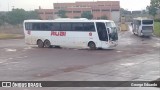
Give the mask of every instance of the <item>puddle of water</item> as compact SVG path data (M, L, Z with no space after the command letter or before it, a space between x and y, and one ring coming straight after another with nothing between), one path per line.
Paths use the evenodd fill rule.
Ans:
M119 53L123 51L115 51Z
M132 66L136 64L137 63L125 63L120 65L124 66Z
M10 63L4 63L4 65L8 65Z
M153 45L153 47L160 47L160 43L155 43L157 44Z
M0 62L0 64L3 63L5 62Z
M29 56L24 56L25 58Z
M18 63L20 62L10 62L14 64Z
M72 49L75 50L80 50L78 49Z
M10 60L14 58L8 58Z
M38 77L42 76L40 75L42 74L37 74Z
M5 51L10 52L16 52L18 50L15 49L5 48Z
M23 49L26 49L24 50L33 49L31 47L27 47Z
M19 58L26 58L28 56L19 56L21 57L16 57Z
M16 57L20 59L24 57Z
M8 68L10 70L13 68Z

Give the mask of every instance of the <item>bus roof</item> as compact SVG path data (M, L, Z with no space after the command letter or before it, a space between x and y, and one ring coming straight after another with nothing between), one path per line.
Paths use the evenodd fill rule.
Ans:
M111 20L89 20L85 18L74 19L68 18L60 18L62 19L49 20L24 20L24 22L114 22Z

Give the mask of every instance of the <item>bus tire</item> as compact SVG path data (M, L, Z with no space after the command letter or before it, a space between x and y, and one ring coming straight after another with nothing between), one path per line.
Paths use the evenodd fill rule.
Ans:
M39 48L43 48L44 46L44 44L42 40L39 40L38 39L37 44Z
M92 50L95 50L96 48L96 44L95 43L91 41L91 42L88 43L88 47Z
M44 47L49 48L51 47L51 44L49 40L45 40L44 43Z

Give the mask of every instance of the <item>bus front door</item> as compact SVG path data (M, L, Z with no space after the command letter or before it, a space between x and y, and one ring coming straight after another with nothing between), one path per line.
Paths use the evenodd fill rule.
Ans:
M108 41L108 35L106 30L105 23L98 23L100 22L96 23L97 29L98 34L100 42L101 41Z

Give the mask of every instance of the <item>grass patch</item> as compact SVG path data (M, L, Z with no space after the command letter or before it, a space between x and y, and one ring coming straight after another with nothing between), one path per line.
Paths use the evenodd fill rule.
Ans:
M14 39L23 38L23 36L22 35L12 34L8 34L0 33L0 39Z
M160 37L160 22L154 22L154 33L155 35Z

